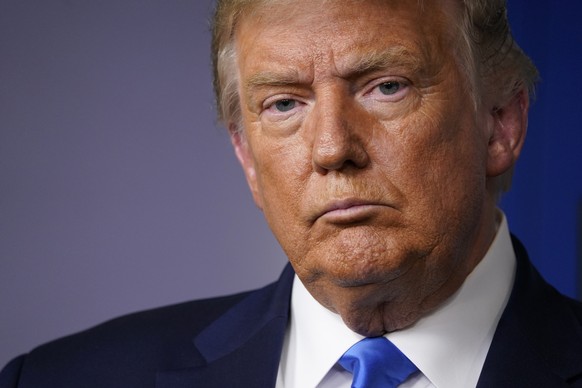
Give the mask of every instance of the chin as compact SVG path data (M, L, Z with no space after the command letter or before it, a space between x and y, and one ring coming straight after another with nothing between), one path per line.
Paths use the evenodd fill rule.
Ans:
M419 314L408 314L404 316L397 313L391 313L380 307L376 311L364 313L358 311L339 313L343 321L351 330L366 337L374 337L383 335L387 333L403 329L415 323L419 319Z
M422 312L418 310L417 298L402 298L402 290L384 285L367 285L359 287L337 287L328 283L325 287L315 287L313 295L321 304L339 315L350 330L367 337L381 336L386 333L402 329L414 324L420 317Z

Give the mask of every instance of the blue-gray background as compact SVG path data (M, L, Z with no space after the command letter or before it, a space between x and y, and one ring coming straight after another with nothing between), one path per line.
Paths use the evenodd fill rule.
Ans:
M160 305L243 290L265 284L276 277L286 261L258 211L254 207L224 130L215 123L210 76L208 19L212 8L211 0L0 0L0 364L44 341L79 330L120 314ZM516 176L515 190L503 201L513 231L523 239L544 276L562 291L575 297L577 290L576 213L582 194L581 77L582 30L578 18L582 11L579 0L543 1L510 0L510 14L518 40L539 66L543 80L531 115L529 139Z

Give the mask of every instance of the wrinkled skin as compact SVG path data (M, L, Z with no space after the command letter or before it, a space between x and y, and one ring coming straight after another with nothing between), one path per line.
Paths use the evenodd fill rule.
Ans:
M231 137L254 198L303 283L321 304L340 315L348 327L364 336L374 336L409 326L456 291L485 253L496 231L495 201L487 189L489 181L511 167L519 154L526 127L527 95L522 92L500 109L494 109L495 101L485 101L476 111L454 48L456 3L434 2L398 1L325 1L304 0L266 5L243 18L235 33L243 129L231 132Z

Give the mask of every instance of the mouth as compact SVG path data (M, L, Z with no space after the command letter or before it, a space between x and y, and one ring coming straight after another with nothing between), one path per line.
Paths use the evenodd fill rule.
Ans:
M387 208L387 205L376 202L354 199L345 199L333 201L326 205L323 210L317 215L316 220L320 220L332 224L349 224L362 222L376 215L380 211Z

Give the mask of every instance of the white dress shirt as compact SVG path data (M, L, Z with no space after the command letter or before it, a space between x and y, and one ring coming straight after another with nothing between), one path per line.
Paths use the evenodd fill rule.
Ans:
M421 370L402 384L401 388L435 387L440 388L470 388L476 385L498 322L508 300L513 283L516 261L505 216L502 215L496 236L486 255L467 278L459 290L433 312L417 321L412 327L385 335ZM291 317L286 333L277 379L277 388L349 388L352 380L352 375L336 364L343 353L363 337L347 328L338 314L333 313L322 306L311 296L296 275L293 285L291 303Z

